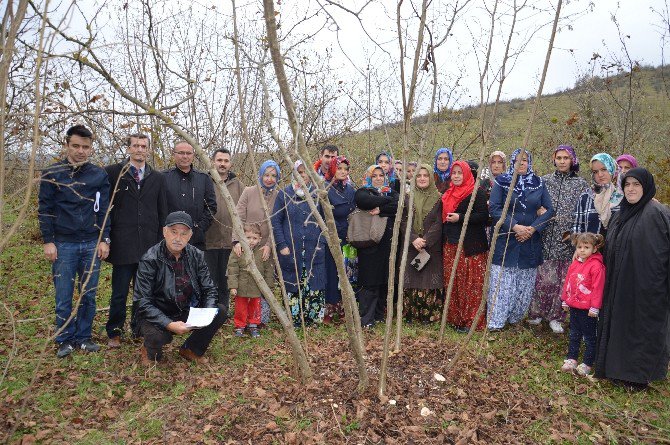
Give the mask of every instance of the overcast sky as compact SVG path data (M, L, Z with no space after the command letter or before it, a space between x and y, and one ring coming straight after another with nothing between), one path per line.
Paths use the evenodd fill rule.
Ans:
M619 32L611 17L615 13L622 33L625 38L630 57L644 65L660 65L662 60L661 44L662 20L652 9L665 10L665 0L600 0L596 2L574 1L564 2L561 16L565 19L557 36L544 91L549 94L573 86L577 78L590 72L590 60L595 52L603 56L593 74L604 75L599 66L623 55ZM468 7L454 29L454 35L438 57L448 61L441 66L441 72L455 76L459 71L465 72L461 83L469 93L460 98L460 104L478 101L478 76L477 63L472 50L472 42L479 40L485 44L483 33L487 32L486 16L482 9L483 0L474 0ZM532 2L546 9L543 13L533 14L517 25L520 40L538 26L544 25L533 37L506 81L503 98L528 97L536 93L547 47L555 0L545 2ZM364 68L370 60L375 67L389 60L361 29L360 23L350 15L330 6L329 10L340 26L339 45L334 32L324 32L315 38L320 44L331 45L336 61L341 61L343 71L358 75L352 65ZM395 1L384 1L367 6L361 17L367 32L397 57L397 42L393 34L395 30ZM284 20L291 17L292 12L289 1L279 6ZM339 1L354 10L356 5L364 4L365 0ZM500 42L495 54L499 61L503 52L501 35L496 39ZM499 28L504 34L505 24L499 23ZM443 0L442 6L450 3Z

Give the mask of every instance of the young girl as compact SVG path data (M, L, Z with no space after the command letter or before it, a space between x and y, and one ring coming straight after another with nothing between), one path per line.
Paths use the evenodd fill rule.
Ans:
M604 245L603 235L586 232L572 235L572 241L576 248L575 257L568 270L561 297L563 309L570 312L569 350L561 370L565 372L573 372L586 377L591 371L595 357L597 318L602 301L605 282L605 268L602 256L597 250ZM585 350L582 364L576 365L583 337L585 345Z

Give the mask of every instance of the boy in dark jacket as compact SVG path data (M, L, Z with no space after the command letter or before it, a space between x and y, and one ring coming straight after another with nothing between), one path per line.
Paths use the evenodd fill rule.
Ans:
M261 321L261 299L262 293L254 280L249 270L250 265L243 256L239 257L232 255L229 262L227 270L228 283L230 288L230 295L235 297L235 310L234 314L235 336L243 338L245 327L248 327L251 337L256 338L260 336L258 326ZM261 232L259 224L244 224L244 230L247 241L253 252L255 264L267 283L271 288L274 281L274 270L272 261L262 261L262 250L257 247L261 239Z

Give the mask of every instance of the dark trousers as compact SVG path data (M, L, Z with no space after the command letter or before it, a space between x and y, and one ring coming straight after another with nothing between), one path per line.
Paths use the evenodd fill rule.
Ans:
M582 338L584 341L585 347L583 363L589 366L593 366L595 357L596 347L597 317L589 317L587 309L582 309L570 308L570 321L569 344L568 359L578 360Z
M383 321L386 303L387 289L387 285L379 285L377 286L361 286L358 291L359 312L362 326L370 325L377 321Z
M134 278L139 264L135 264L119 265L113 265L112 274L112 292L110 300L110 304L109 317L106 326L106 331L109 338L119 336L123 334L126 317L126 303L130 285Z
M144 340L144 347L146 348L149 359L159 361L162 359L162 350L163 346L171 342L174 334L166 329L145 320L140 320L140 330ZM198 356L202 356L206 351L214 336L225 321L225 317L223 313L223 307L218 305L219 311L210 325L202 328L193 330L182 346L182 348L189 349ZM186 321L186 316L180 321Z
M229 257L231 253L231 249L211 249L205 251L205 259L212 279L218 290L218 303L225 307L225 315L228 316L230 301L230 297L226 273Z

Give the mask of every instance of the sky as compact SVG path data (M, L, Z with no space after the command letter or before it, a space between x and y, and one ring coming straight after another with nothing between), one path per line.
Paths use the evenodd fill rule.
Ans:
M561 15L563 19L554 43L554 48L544 89L544 93L553 93L573 86L578 78L590 72L594 53L601 55L593 75L605 75L599 65L609 63L623 54L618 28L611 18L615 14L631 58L643 65L658 65L662 63L661 41L663 20L652 9L665 10L666 0L600 0L593 2L572 0L564 2ZM442 73L454 76L464 72L460 83L468 92L459 99L460 106L479 101L477 61L471 48L474 40L484 45L488 24L482 10L483 0L476 0L470 4L453 30L453 37L437 57L447 61L439 69ZM523 98L535 95L538 86L550 34L556 0L534 2L546 11L541 14L533 13L517 26L519 39L541 26L532 37L505 83L502 99ZM316 37L317 45L331 45L336 62L341 62L342 70L356 76L354 65L361 67L372 61L374 66L380 66L387 58L361 29L361 25L352 15L332 7L328 8L340 27L339 33L325 32ZM395 37L395 2L384 1L367 6L361 17L367 32L390 53L397 54L397 41ZM354 10L365 2L361 0L339 1ZM503 35L499 35L496 56L501 59ZM499 22L498 29L505 29L504 23ZM280 6L286 11L289 7Z

